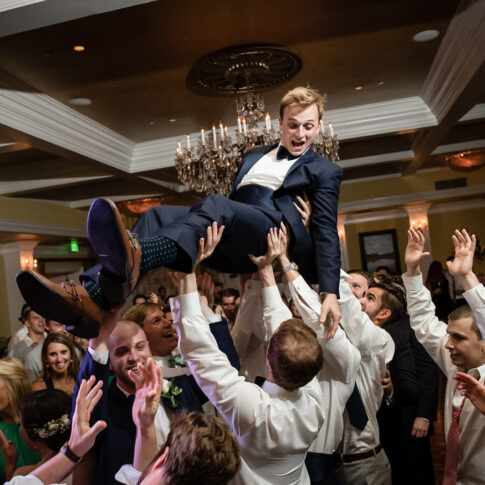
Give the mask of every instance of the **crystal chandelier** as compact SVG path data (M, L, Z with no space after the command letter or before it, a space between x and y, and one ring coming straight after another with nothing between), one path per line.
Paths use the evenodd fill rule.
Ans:
M218 128L213 124L211 133L201 129L200 136L194 148L188 134L186 138L186 145L183 149L180 141L177 146L175 164L180 182L190 186L190 189L207 194L219 193L228 196L232 188L235 177L246 151L250 148L258 146L267 146L279 143L281 136L279 130L274 130L269 113L265 114L265 105L261 94L250 93L236 99L237 127L235 141L228 134L227 128L221 122ZM320 121L320 128L312 146L313 150L323 156L335 162L339 160L339 142L331 123L328 124L328 131L324 129L323 121ZM261 131L257 123L265 118L265 127Z

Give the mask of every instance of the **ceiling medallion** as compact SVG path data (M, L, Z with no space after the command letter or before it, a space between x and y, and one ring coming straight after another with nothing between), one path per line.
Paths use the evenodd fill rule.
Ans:
M208 95L230 95L247 93L273 87L284 83L291 79L301 70L302 62L299 56L282 46L270 44L251 44L225 48L214 52L196 61L189 73L186 80L188 88L197 93Z

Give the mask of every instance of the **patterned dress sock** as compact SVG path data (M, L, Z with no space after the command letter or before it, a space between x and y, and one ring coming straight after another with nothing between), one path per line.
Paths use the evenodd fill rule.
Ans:
M95 281L91 280L87 280L83 282L83 286L86 290L93 301L100 307L105 310L110 310L111 306L102 293L101 289Z
M138 241L141 247L141 253L140 274L139 278L141 278L149 271L156 268L163 267L172 262L176 259L178 252L177 246L175 242L163 236L156 237L144 239L139 239Z

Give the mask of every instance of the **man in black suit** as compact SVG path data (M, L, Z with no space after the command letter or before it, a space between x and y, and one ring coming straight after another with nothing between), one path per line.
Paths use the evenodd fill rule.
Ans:
M248 258L248 252L257 256L267 252L266 236L270 229L285 221L290 227L292 244L290 255L308 282L318 282L323 302L321 313L321 322L331 313L335 332L341 316L337 301L340 271L340 248L336 225L338 198L342 169L314 152L311 146L318 132L323 111L323 99L317 92L308 88L298 87L287 93L281 101L279 121L282 135L280 146L262 147L250 151L243 161L229 198L216 194L207 197L195 205L175 222L153 230L149 238L136 241L125 230L115 206L110 200L97 199L93 202L88 218L88 237L102 264L98 276L87 273L84 277L84 288L76 288L76 299L64 287L54 284L31 272L22 272L17 280L21 292L34 308L42 309L45 315L62 322L52 314L52 306L45 302L61 296L68 308L62 316L69 319L71 324L88 327L101 318L95 305L108 310L125 299L141 276L150 269L161 266L189 273L194 265L200 239L205 236L206 227L214 221L226 227L221 242L206 264L218 271L243 274L256 272L256 267ZM308 233L295 206L297 196L303 197L304 190L308 195L313 210ZM170 207L162 206L159 211L171 211Z

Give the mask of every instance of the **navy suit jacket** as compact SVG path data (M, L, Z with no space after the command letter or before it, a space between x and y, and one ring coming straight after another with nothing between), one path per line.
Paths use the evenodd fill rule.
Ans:
M109 363L103 365L94 361L87 351L77 378L73 399L73 411L78 391L82 379L87 379L92 375L103 382L103 396L93 411L91 417L91 424L101 419L107 422L107 428L97 437L95 447L97 460L93 485L118 484L114 477L123 464L129 464L133 463L136 428L132 419L132 408L134 396L126 397L116 384L115 379L110 379ZM173 407L169 399L163 397L163 404L166 410L176 413L184 410L202 412L202 404L208 400L196 383L193 376L182 375L174 378L174 384L183 390L176 398L177 406ZM221 351L225 352L232 366L239 370L239 359L227 326L227 321L210 324L210 329L216 340Z
M273 197L276 208L280 210L287 221L293 234L293 239L290 251L290 256L299 266L300 272L308 283L319 283L319 290L338 294L340 271L340 246L337 228L337 219L338 201L342 171L340 167L316 153L310 148L294 163L288 172L281 187L274 192ZM255 148L247 153L237 175L229 198L234 195L238 185L256 162L264 155L277 146L273 145ZM293 203L297 202L296 195L303 197L304 190L307 194L311 205L310 235L307 233L300 216Z

